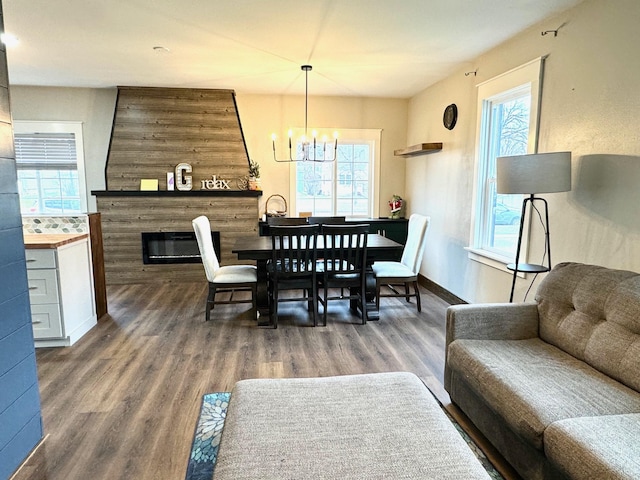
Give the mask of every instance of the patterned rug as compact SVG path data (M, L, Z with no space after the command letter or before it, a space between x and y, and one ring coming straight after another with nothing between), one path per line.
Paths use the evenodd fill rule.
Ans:
M197 424L193 442L186 476L186 480L211 480L215 466L222 432L226 415L228 404L231 394L227 392L213 393L204 395L200 414ZM503 478L490 462L482 451L473 441L456 421L444 410L450 420L467 443L492 479L503 480Z

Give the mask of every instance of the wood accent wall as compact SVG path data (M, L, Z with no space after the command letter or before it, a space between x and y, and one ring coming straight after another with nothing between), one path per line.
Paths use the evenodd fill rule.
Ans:
M248 174L249 161L233 90L133 87L119 87L105 176L107 191L96 192L98 209L101 214L104 246L104 266L107 285L138 283L195 281L206 281L202 264L144 265L142 259L141 232L193 231L191 220L200 215L207 215L212 223L212 230L221 231L221 264L239 263L231 250L238 236L257 235L259 192L221 190L201 192L201 180L216 177L229 181L231 189L237 189L237 180ZM177 163L187 162L192 166L193 192L166 192L166 173L174 170ZM159 192L139 192L142 178L159 179Z
M141 178L158 179L160 190L166 190L166 172L172 172L178 163L187 162L193 167L194 190L199 189L201 179L210 179L212 175L231 181L232 188L237 188L237 179L248 174L249 159L235 100L235 92L231 90L136 87L119 87L111 139L105 174L107 190L138 190Z
M193 231L191 220L200 215L207 215L211 222L212 230L221 232L221 264L241 263L231 251L236 239L240 236L257 235L258 223L257 213L258 207L258 196L182 196L111 196L106 192L102 192L97 198L98 207L102 217L102 229L104 244L104 266L107 285L164 282L198 281L207 282L202 264L142 264L141 232L150 232Z

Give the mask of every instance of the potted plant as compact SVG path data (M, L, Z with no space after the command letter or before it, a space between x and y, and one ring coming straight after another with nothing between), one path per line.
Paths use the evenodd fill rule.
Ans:
M258 163L253 160L249 160L249 173L248 188L251 190L260 190L260 180L259 182L260 174L260 167Z

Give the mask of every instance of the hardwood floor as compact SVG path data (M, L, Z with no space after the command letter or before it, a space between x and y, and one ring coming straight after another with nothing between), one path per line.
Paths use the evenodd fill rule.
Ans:
M236 380L263 377L307 377L391 371L409 371L417 374L443 403L450 403L443 386L445 301L422 289L423 312L418 314L414 305L399 299L382 299L381 320L364 325L348 311L347 302L332 302L329 306L328 327L310 327L306 307L301 303L287 303L281 306L278 330L259 328L249 315L250 305L218 305L212 313L212 322L203 321L207 283L159 284L109 286L108 293L110 313L74 347L36 350L44 427L47 437L44 444L16 475L16 480L135 479L183 479L202 395L209 392L230 391Z

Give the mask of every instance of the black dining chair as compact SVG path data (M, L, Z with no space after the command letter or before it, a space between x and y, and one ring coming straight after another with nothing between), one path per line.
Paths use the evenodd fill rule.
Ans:
M266 234L269 234L271 226L294 226L307 225L308 223L306 218L300 217L279 217L273 216L271 217L267 217L267 225Z
M338 225L346 223L346 216L311 216L307 218L309 224L330 225Z
M278 320L278 303L287 301L307 301L312 315L313 325L317 326L317 300L318 296L317 291L316 262L317 258L317 237L320 229L319 225L301 225L299 226L272 226L269 233L272 241L272 256L267 265L268 283L269 311L273 328L277 328ZM284 290L303 290L303 297L280 297L280 292Z
M323 326L327 325L327 318L328 302L332 300L355 300L362 313L362 324L366 324L367 320L366 299L366 253L369 224L357 224L355 225L323 225L321 233L323 244L317 275L320 289L323 293L318 295L318 302L323 305ZM329 289L340 289L340 295L330 295ZM345 287L349 292L348 296L344 294Z

